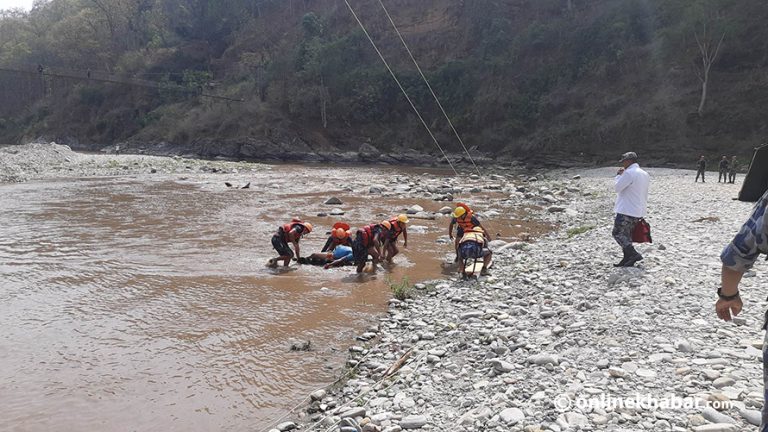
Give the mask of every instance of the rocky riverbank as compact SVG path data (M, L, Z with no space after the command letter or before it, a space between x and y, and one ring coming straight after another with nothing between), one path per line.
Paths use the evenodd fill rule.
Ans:
M258 164L223 161L214 161L176 157L153 156L129 154L90 154L74 152L69 146L52 143L35 143L0 147L0 182L20 182L38 179L52 178L96 177L145 174L224 173L235 174L243 170L248 170L258 167Z
M0 182L21 182L36 179L58 177L87 177L143 174L218 173L236 174L244 170L249 170L260 165L252 161L279 162L330 163L337 165L353 164L376 165L415 166L449 168L442 157L411 151L388 154L381 153L373 147L364 143L357 152L319 152L315 151L289 152L274 146L257 151L222 155L203 152L184 152L183 148L161 144L153 147L148 151L140 147L123 145L121 154L116 154L114 146L104 148L98 153L79 153L68 146L50 142L0 146ZM460 155L453 155L451 160L457 170L474 171L471 161ZM477 154L473 161L482 166L488 166L493 160ZM506 167L519 168L518 163L507 163Z
M653 169L649 217L655 242L637 247L646 258L635 268L613 268L621 253L611 237L614 167L581 172L573 171L557 180L524 181L511 195L533 195L547 202L539 216L560 224L561 229L533 244L518 249L497 243L493 275L476 281L443 280L417 286L417 296L403 301L392 299L388 314L358 338L360 342L350 348L350 374L339 386L311 394L310 401L292 421L284 421L271 430L340 431L396 431L407 430L464 431L740 431L756 429L762 404L761 324L767 281L762 262L741 283L745 309L734 323L719 322L714 313L715 290L719 283L719 252L746 219L752 205L730 200L737 194L739 185L693 183L693 171Z

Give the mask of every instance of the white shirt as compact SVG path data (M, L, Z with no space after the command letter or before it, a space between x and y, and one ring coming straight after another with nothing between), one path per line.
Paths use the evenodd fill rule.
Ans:
M647 172L641 169L636 162L625 169L624 173L615 177L615 189L618 194L614 211L615 213L635 217L644 217L647 212L647 201L650 182L650 178Z

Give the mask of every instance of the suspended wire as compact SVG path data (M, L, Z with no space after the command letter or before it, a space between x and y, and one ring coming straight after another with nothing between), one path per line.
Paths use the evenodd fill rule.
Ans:
M436 94L406 43L402 35L382 1L383 0L378 0L378 1L406 50L428 88L451 128L474 167L478 175L481 175L478 167L453 124Z
M350 4L348 0L344 0L348 8L377 53L392 77L395 81L430 136L450 166L456 176L458 176L458 173L448 157L438 142L438 141L425 121L417 108L394 73L361 21Z

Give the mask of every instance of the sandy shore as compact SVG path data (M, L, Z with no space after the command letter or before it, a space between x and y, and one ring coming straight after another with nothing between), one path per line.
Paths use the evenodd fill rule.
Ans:
M637 247L646 258L635 268L613 268L621 253L611 236L614 168L562 173L559 180L525 182L521 188L535 200L554 195L556 202L541 216L561 224L561 229L525 249L507 248L496 252L493 275L476 281L447 280L424 286L412 300L391 302L388 314L349 351L354 373L341 387L315 392L296 419L276 424L274 430L338 430L340 420L344 431L396 431L412 429L444 431L557 431L580 430L634 431L755 431L763 396L761 353L763 334L761 327L768 281L761 261L742 283L745 309L737 323L723 323L713 313L720 268L719 254L748 216L752 204L733 201L741 184L694 183L694 171L651 169L652 183L648 217L655 242ZM406 363L396 374L385 378L385 370L407 355Z

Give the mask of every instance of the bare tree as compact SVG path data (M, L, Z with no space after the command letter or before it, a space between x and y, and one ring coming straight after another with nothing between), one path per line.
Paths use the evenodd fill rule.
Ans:
M718 53L725 36L724 31L716 43L708 36L706 23L705 22L701 36L696 31L694 34L699 50L701 58L701 65L695 62L694 69L702 85L701 96L697 112L700 117L703 115L705 105L707 98L707 94L711 68L717 58Z
M328 88L324 84L324 80L321 74L320 81L320 85L319 89L321 117L323 128L327 128L327 106L329 99L329 93Z

